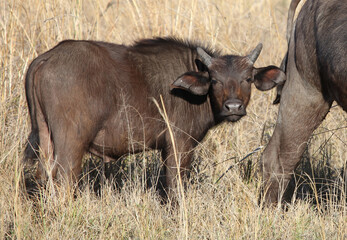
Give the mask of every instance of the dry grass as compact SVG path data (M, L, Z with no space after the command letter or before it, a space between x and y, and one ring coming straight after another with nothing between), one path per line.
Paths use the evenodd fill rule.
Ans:
M144 190L144 170L131 171L136 175L131 180L123 182L121 190L115 190L111 182L101 185L98 195L85 187L75 199L65 189L43 190L39 201L32 201L20 190L20 163L30 125L25 99L23 76L31 60L64 39L93 39L128 44L139 38L172 35L179 37L204 41L226 53L245 54L259 42L263 42L264 48L256 65L279 64L285 51L285 24L289 0L261 0L257 1L243 0L179 0L175 1L161 0L78 1L56 0L0 1L0 187L0 238L17 239L171 239L346 239L347 232L345 172L347 155L346 114L338 107L332 108L328 116L312 138L305 156L306 162L299 175L307 178L301 183L296 204L290 204L286 213L279 209L263 209L258 206L259 181L254 175L254 166L259 158L260 154L251 157L247 164L237 165L216 184L216 179L232 164L254 149L265 144L272 133L278 107L271 104L275 95L274 91L262 93L254 89L252 100L248 108L248 115L237 124L224 124L211 130L203 144L197 149L197 162L192 173L192 183L185 192L183 208L172 209L167 205L162 205L154 188ZM316 181L322 177L332 177L324 183L325 189L321 191ZM302 201L299 197L306 196L312 194L311 200ZM317 200L323 195L327 197L324 202ZM338 186L340 191L336 191L328 186Z

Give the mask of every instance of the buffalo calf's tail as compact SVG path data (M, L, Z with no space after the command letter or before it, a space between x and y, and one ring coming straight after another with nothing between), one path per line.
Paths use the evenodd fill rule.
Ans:
M36 58L30 65L27 72L25 80L25 86L26 98L31 121L31 132L28 138L27 144L25 149L24 154L23 162L25 163L29 161L34 161L38 159L39 147L40 142L39 135L39 130L37 120L37 115L36 115L38 104L36 100L35 95L34 76L37 70L43 62L42 59Z

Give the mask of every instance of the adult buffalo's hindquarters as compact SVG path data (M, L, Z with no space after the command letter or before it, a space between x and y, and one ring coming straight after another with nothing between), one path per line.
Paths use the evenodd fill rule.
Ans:
M88 151L108 161L129 153L136 153L150 148L160 150L166 167L166 183L169 190L175 188L178 171L184 176L191 164L192 150L211 127L225 120L236 121L246 114L246 107L250 99L251 83L255 83L257 89L268 90L284 80L284 73L274 66L257 69L253 65L262 50L260 44L247 56L222 55L199 45L170 38L163 38L142 40L131 46L118 45L104 42L84 41L65 41L35 59L29 67L26 78L26 94L31 119L32 129L26 151L25 159L36 158L39 147L41 149L40 166L36 178L43 178L47 172L54 178L74 183L81 171L81 162L83 154ZM159 101L162 96L175 139L175 146L180 158L180 166L176 166L171 138L154 100Z
M288 25L287 32L289 48L283 64L286 71L287 79L282 91L278 118L274 133L268 145L263 154L263 170L265 197L266 201L272 203L280 201L282 196L306 146L309 138L325 117L333 101L335 101L346 111L347 107L347 2L338 0L307 0L300 11L294 28L291 28L295 10L299 0L293 0L288 16Z

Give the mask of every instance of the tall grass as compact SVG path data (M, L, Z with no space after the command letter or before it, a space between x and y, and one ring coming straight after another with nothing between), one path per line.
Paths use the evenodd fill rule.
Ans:
M98 186L98 192L88 187L82 188L74 199L67 190L58 187L42 190L37 201L33 201L21 189L22 168L20 164L30 125L25 99L24 77L31 60L64 39L90 39L129 44L140 38L159 36L172 36L205 42L225 53L245 54L256 46L258 42L263 42L264 48L256 64L260 66L272 64L278 65L286 50L285 30L286 17L289 0L261 0L257 1L243 0L179 0L175 1L161 0L75 1L57 0L0 1L0 193L0 238L13 239L115 239L123 238L150 239L347 239L346 196L346 171L347 147L346 114L338 107L333 107L325 120L312 137L304 157L304 163L297 171L296 192L286 212L279 209L264 209L258 205L259 181L255 170L260 154L253 155L242 164L236 164L238 160L257 147L265 145L272 133L276 119L278 107L271 104L275 95L274 91L263 93L254 89L247 116L235 124L223 124L211 130L203 142L196 150L196 160L191 173L191 182L184 193L184 208L175 208L162 204L155 187L145 188L144 178L151 178L151 186L156 183L160 165L153 157L132 156L115 167L107 167L124 174L120 179L114 178ZM216 184L217 179L234 163L233 168ZM85 168L84 172L91 173L96 169ZM86 174L94 181L101 178ZM116 181L121 188L114 187ZM143 159L149 160L145 165Z

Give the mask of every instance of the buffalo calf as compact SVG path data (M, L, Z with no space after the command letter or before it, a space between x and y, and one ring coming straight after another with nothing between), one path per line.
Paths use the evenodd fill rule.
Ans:
M259 90L267 90L284 81L285 74L275 66L257 68L253 66L260 53L262 45L260 44L246 56L222 55L198 44L171 38L158 38L139 41L132 46L118 45L104 42L67 40L60 43L52 49L36 58L31 64L26 75L25 86L32 127L25 153L25 159L36 159L40 148L40 164L36 177L45 179L48 173L53 179L59 179L70 184L76 182L78 176L81 172L81 163L84 152L90 152L108 161L129 153L135 153L148 149L160 149L166 170L166 185L168 192L176 188L178 172L184 177L191 164L192 150L211 127L223 121L236 121L245 115L250 96L252 82ZM155 103L160 101L161 95L165 106L175 140L175 146L173 146L168 129ZM179 164L177 167L174 155L175 148L179 157Z

